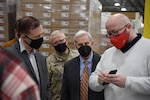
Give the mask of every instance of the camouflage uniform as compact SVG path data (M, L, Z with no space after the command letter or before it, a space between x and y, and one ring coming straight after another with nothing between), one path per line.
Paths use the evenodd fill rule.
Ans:
M65 54L60 55L60 54L57 53L59 52L54 52L54 53L47 57L47 65L49 74L51 90L51 100L60 100L60 92L62 84L63 73L64 65L65 62L79 55L78 51L76 50L70 49L69 47L69 54L65 55Z

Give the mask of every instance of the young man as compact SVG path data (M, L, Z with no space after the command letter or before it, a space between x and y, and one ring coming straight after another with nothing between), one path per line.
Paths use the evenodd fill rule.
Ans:
M18 24L18 31L20 35L20 37L18 41L13 45L5 49L7 50L17 57L17 58L21 59L22 62L24 62L25 66L26 69L34 81L38 84L40 92L41 99L44 100L50 100L50 88L48 78L48 73L46 63L46 58L37 51L37 50L41 45L43 41L43 28L39 21L35 18L31 16L26 16L21 19L21 20Z

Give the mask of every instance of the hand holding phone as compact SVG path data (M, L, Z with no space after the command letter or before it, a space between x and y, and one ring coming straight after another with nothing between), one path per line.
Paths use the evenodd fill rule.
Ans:
M117 70L117 69L110 71L109 74L116 74Z
M117 69L110 71L109 74L116 74L117 70ZM105 82L101 85L105 85L110 84Z

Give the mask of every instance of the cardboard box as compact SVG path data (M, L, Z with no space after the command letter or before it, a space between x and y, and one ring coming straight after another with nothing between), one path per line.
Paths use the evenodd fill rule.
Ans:
M45 3L47 4L42 3L36 4L38 3L21 3L20 6L20 10L23 11L44 11L55 12L70 11L84 11L89 10L89 5L85 4L87 3L83 4L64 4L62 3L58 4L54 4L50 3L50 4Z
M72 20L52 20L52 23L53 27L60 28L58 27L65 28L83 28L88 27L88 21L84 20L80 21L81 20L76 21Z
M51 0L52 3L61 3L59 4L64 3L73 3L71 1L73 0Z
M83 4L72 4L71 7L71 9L69 10L74 11L85 11L89 10L89 5Z
M83 12L85 11L81 12L80 11L78 12L71 12L70 17L71 19L75 19L78 20L76 19L81 20L88 20L89 13L87 12Z
M33 16L39 19L39 20L42 19L51 19L52 17L52 16L51 12L39 12L25 11L21 11L20 16Z
M39 50L45 50L49 51L51 48L51 47L50 43L47 43L43 42Z
M6 22L5 18L0 18L0 25L4 25Z
M43 27L44 35L48 34L49 36L51 32L51 28L45 27Z
M59 3L61 4L51 4L52 6L51 5L51 10L56 12L69 11L71 10L71 4L63 4Z
M8 34L3 31L0 31L0 41L7 41L8 39Z
M0 46L6 42L7 41L1 41L0 39Z
M67 27L68 28L70 24L70 21L68 20L54 20L52 21L53 27L59 28L57 27Z
M5 15L6 15L4 11L0 11L0 17L5 17Z
M71 0L71 3L83 4L88 3L91 1L89 0Z
M44 20L40 20L40 22L43 26L44 27L53 27L51 19L47 20L49 19L46 20L42 19Z
M76 21L72 21L71 19L69 27L72 28L82 28L80 29L87 27L88 27L88 21L84 20L80 21L81 20Z
M52 0L20 0L22 4L23 3L52 3Z
M71 17L71 13L69 12L52 12L52 18L55 19L64 19L62 20L66 19L70 19Z
M63 28L59 27L61 28L52 28L52 31L56 30L60 30L66 34L73 34L73 35L80 30L86 30L87 32L88 28L89 27L83 28Z
M73 43L74 42L73 39L74 38L74 34L66 34L67 39L69 43Z
M69 0L21 0L22 3L72 3L72 1L75 2L79 2L81 1ZM83 2L85 2L85 0L80 0Z
M0 3L0 11L2 11L6 10L6 4L1 2Z
M21 3L20 6L20 10L23 11L47 11L51 10L51 6L53 5L49 4L41 4L27 3Z
M50 34L44 34L43 38L44 42L50 42Z
M0 31L4 31L7 30L6 26L0 26Z
M76 48L74 44L75 43L68 43L68 46L73 49L77 49Z
M49 51L39 50L39 51L42 55L46 57L52 53Z

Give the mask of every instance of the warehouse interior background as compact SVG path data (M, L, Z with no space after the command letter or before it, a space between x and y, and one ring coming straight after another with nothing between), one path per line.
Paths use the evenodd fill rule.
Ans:
M40 49L39 50L43 55L48 56L54 50L51 46L49 42L49 34L53 31L57 29L61 30L62 31L67 35L70 47L74 49L73 39L74 33L75 33L79 30L84 30L89 31L92 35L94 39L94 49L97 53L101 54L108 48L112 46L109 41L105 36L107 33L105 29L105 23L109 16L110 16L115 13L123 13L127 15L131 20L134 26L135 31L138 33L138 32L143 33L144 23L144 12L145 0L0 0L0 45L1 45L7 41L12 39L15 37L14 28L14 24L16 20L24 16L33 16L40 20L43 25L44 29L44 41Z

